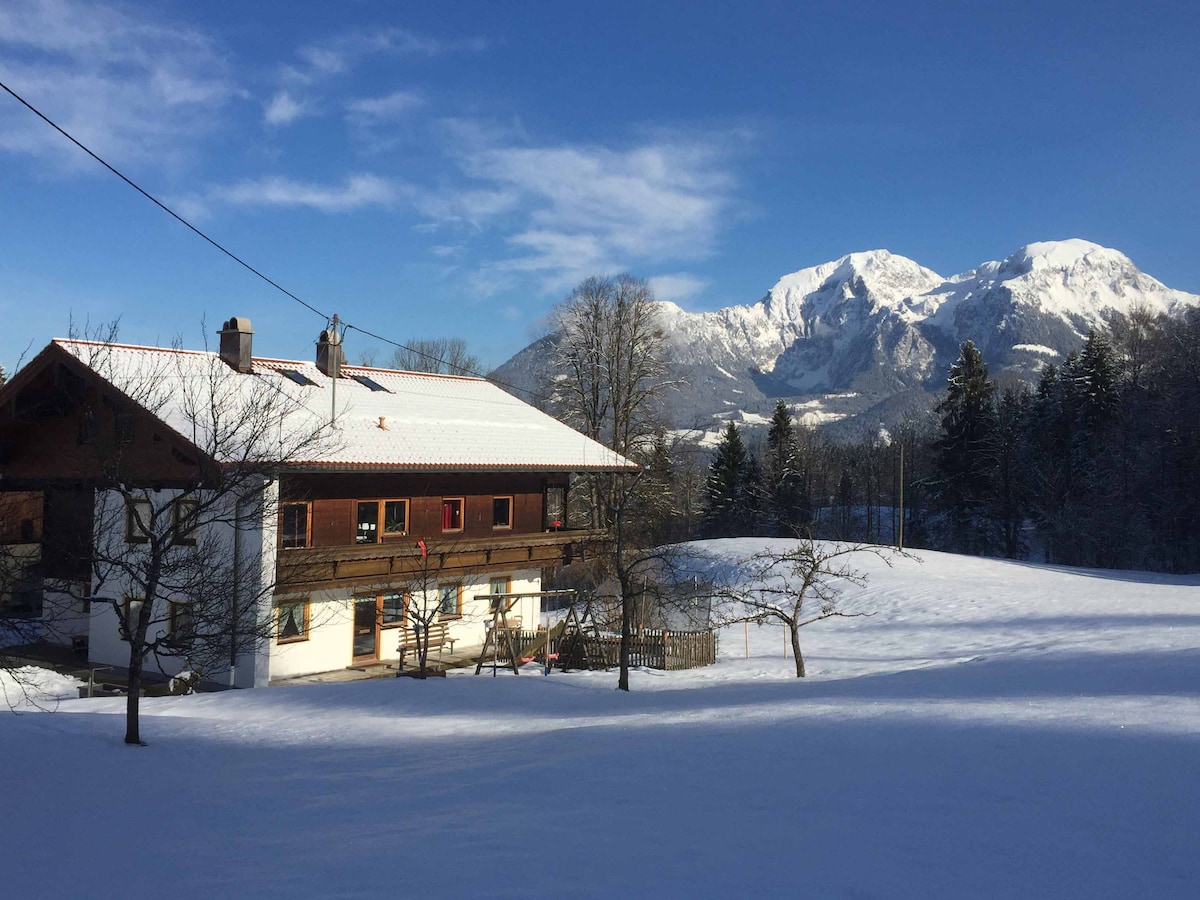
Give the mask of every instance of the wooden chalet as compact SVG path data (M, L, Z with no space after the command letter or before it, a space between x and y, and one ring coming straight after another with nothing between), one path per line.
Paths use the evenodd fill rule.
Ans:
M115 498L127 506L183 510L248 453L271 463L263 470L263 501L248 528L235 523L228 544L243 560L231 590L255 598L276 629L271 640L233 659L227 677L240 686L397 658L415 602L436 605L439 636L468 645L482 642L489 617L488 593L536 593L548 573L574 558L596 534L567 522L567 497L574 472L636 470L636 465L482 379L422 374L346 365L336 331L322 333L313 362L254 358L249 321L234 317L221 329L219 353L55 339L0 390L0 538L11 560L19 556L26 604L31 576L42 583L46 640L76 646L94 664L126 665L128 655L111 602L92 602L94 590L111 600L120 586L94 584L96 548L143 540L132 526L139 509L108 516ZM270 445L297 434L317 436L298 451L271 461ZM254 424L252 409L267 396L282 413L268 429ZM175 608L186 609L188 597L164 599L161 628L177 628ZM539 602L531 597L512 611L530 627L539 621ZM248 452L237 429L257 428L260 445ZM192 662L182 653L165 662L167 674Z

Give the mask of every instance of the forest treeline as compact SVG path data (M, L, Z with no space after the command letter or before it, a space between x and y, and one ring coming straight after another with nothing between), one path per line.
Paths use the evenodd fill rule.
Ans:
M1174 318L1137 311L1113 318L1059 365L1046 364L1036 385L993 380L977 347L963 343L937 407L886 432L881 428L856 441L836 443L794 421L787 406L780 401L766 435L755 441L730 422L715 450L700 450L661 431L648 443L637 517L647 540L668 541L704 537L801 534L869 542L896 542L903 527L904 545L1078 566L1200 572L1200 309Z

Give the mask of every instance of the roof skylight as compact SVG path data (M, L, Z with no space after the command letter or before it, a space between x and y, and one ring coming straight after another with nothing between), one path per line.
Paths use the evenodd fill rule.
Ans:
M316 386L316 383L297 370L293 369L279 369L280 373L297 384L303 386Z
M363 385L373 391L386 392L391 392L383 386L368 376L363 374L351 375L352 379Z

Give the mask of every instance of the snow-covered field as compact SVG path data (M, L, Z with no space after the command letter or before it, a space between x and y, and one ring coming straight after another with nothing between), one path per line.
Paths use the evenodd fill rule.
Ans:
M146 700L142 730L149 748L122 746L121 700L63 700L55 713L0 714L0 884L10 897L641 897L1200 897L1200 578L1069 570L925 553L889 568L870 556L860 560L871 581L848 596L874 617L823 621L801 632L811 677L794 679L780 628L754 628L726 631L718 666L681 673L635 672L629 696L614 691L615 673L378 680ZM762 546L762 540L712 543L740 555Z

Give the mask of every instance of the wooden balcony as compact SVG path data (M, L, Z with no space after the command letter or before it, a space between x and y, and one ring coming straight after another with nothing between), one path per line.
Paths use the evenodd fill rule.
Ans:
M441 579L522 569L558 566L582 557L588 544L600 540L604 531L580 529L554 532L517 534L485 539L442 539L426 541L426 554L417 545L417 538L365 545L279 550L276 593L344 587L393 585L397 587Z

